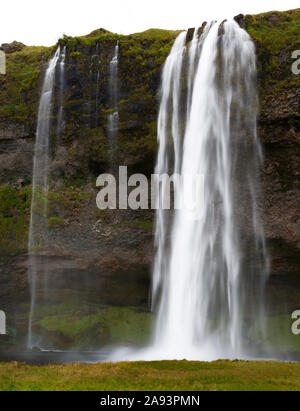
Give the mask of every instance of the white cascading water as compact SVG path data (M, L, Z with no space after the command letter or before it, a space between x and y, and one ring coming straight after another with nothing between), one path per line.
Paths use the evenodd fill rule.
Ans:
M48 191L50 151L50 140L49 142L51 119L53 94L56 68L60 55L60 47L59 47L49 63L45 75L41 94L39 106L34 157L33 172L31 212L29 236L28 246L29 256L29 280L31 291L31 302L29 319L28 342L28 347L31 348L38 345L38 341L34 337L32 330L37 294L37 284L38 280L47 281L47 264L39 265L37 258L37 253L43 249L47 240L47 195Z
M118 100L118 76L119 54L119 41L117 43L114 50L114 54L112 60L110 61L109 82L109 108L114 111L108 115L108 137L111 143L115 141L118 133L119 113L117 108Z
M157 251L153 279L153 304L158 309L153 344L149 358L210 360L223 357L230 358L240 358L258 354L247 343L247 329L252 321L263 322L263 288L268 270L263 231L257 212L256 199L259 188L258 170L262 155L256 131L257 103L255 47L248 34L234 21L226 21L220 25L214 22L204 28L202 35L198 37L196 32L190 45L186 47L186 32L179 35L167 60L163 72L158 129L159 149L156 168L156 174L204 175L205 185L203 218L198 221L187 221L184 211L176 210L174 217L164 210L158 210L156 220L156 241ZM161 186L160 195L165 195Z
M65 87L65 69L66 51L66 47L65 45L60 56L59 69L59 106L57 124L57 131L56 129L57 138L59 139L61 135L61 133L63 129L63 103Z
M95 125L97 128L98 124L98 118L99 114L98 112L99 108L99 104L100 86L100 71L101 63L99 55L99 43L97 43L96 50L97 68L96 87L96 97L95 116Z

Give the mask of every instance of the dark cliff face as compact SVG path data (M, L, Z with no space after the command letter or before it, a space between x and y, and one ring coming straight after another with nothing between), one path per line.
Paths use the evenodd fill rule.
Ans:
M258 76L260 91L260 111L259 134L264 146L265 156L265 163L262 171L264 187L265 203L265 224L267 236L271 238L281 238L294 243L299 247L299 209L297 205L299 201L299 157L300 125L299 121L300 107L300 76L293 73L292 66L295 60L292 56L294 51L300 49L299 31L300 27L300 10L283 13L268 13L262 16L247 16L245 27L256 42L258 66Z
M149 211L100 212L96 207L95 179L100 173L112 170L111 158L119 165L127 165L130 172L140 172L149 175L153 170L157 145L156 134L160 77L163 64L178 33L156 30L130 36L119 36L100 29L85 37L77 38L65 37L59 41L60 48L66 46L65 85L63 105L63 125L59 138L53 133L51 174L52 180L49 198L49 247L41 257L41 264L48 264L58 291L63 277L69 293L83 299L113 307L132 307L129 316L134 323L140 311L148 312L148 294L153 255L153 213ZM300 218L299 212L300 196L299 188L300 98L300 76L292 73L292 52L299 49L300 9L283 13L274 12L256 16L238 16L237 20L251 35L256 45L260 102L259 133L263 145L265 159L262 169L263 192L259 202L272 259L272 275L269 288L271 301L288 303L288 309L298 309L300 282L299 276ZM28 310L27 253L27 238L30 202L33 154L39 96L46 64L56 48L24 47L17 42L14 47L5 46L7 53L7 76L0 76L0 196L3 206L0 206L0 308L8 311L11 317L11 328L18 331L21 341L26 333L26 318L20 319L20 312ZM109 105L109 66L117 40L120 48L119 63L119 105L120 125L117 150L113 150L107 138L107 121L112 109ZM84 304L82 315L97 316L97 321L89 328L102 330L93 337L107 343L114 340L114 333L107 324L112 313L106 313L104 319ZM39 326L46 333L58 333L57 340L65 348L75 343L84 345L84 338L80 333L74 338L54 329L51 322L41 319ZM53 116L53 131L57 122L60 82L58 74L56 80ZM51 298L52 305L60 306L63 296L57 291ZM118 338L129 342L133 339L125 333ZM72 317L68 309L65 313L67 319Z
M300 261L299 257L300 235L300 196L299 185L300 151L300 75L293 72L292 67L295 62L293 54L296 50L300 50L299 32L300 28L300 9L284 13L275 12L260 16L247 16L245 20L245 27L256 43L257 54L260 101L259 134L264 150L264 162L261 173L263 186L263 197L260 204L271 260L271 275L268 287L271 297L271 307L277 312L283 315L286 310L289 314L299 306L300 284L299 273Z

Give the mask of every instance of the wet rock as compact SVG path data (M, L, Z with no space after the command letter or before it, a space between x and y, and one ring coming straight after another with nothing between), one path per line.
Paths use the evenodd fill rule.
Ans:
M236 16L235 15L234 19L239 25L241 28L245 28L245 16L242 14L240 14Z

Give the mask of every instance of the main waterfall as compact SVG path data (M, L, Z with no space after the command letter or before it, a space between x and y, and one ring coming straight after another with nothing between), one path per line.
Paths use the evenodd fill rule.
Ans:
M227 21L220 24L213 22L205 27L199 38L197 29L190 45L186 45L186 32L179 35L166 62L162 76L161 101L158 124L159 149L156 168L156 174L204 175L205 185L203 218L197 221L187 221L184 211L176 210L174 216L164 210L158 209L156 220L156 243L157 251L153 279L153 307L158 309L151 358L179 358L210 360L222 357L239 358L256 355L255 349L247 344L248 330L253 322L260 324L263 331L263 290L268 270L268 263L264 240L264 235L257 211L257 195L259 191L259 167L262 157L256 129L257 105L255 48L248 34L234 21ZM160 196L164 195L164 186L160 186Z

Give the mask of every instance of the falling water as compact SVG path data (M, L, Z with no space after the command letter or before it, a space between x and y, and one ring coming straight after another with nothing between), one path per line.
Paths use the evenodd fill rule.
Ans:
M98 124L98 115L99 103L100 85L100 70L101 62L99 56L99 43L97 43L96 50L96 56L95 56L97 63L97 67L96 86L96 97L95 116L95 125L97 128Z
M188 118L190 112L193 87L195 72L195 62L198 57L199 59L199 28L196 28L194 32L193 38L190 47L188 57L188 74L187 79L188 83L187 100L187 116Z
M119 113L117 108L118 100L118 75L119 53L119 43L118 41L116 46L115 46L113 58L110 62L109 83L109 106L112 111L108 117L108 137L111 143L115 141L118 133Z
M29 279L31 290L31 303L29 320L28 347L31 348L38 343L34 340L32 329L37 293L37 286L38 276L45 278L47 269L46 265L38 269L38 261L36 253L41 251L45 246L47 238L47 200L49 169L49 157L50 146L49 141L52 106L52 100L56 68L60 55L60 46L49 63L46 71L40 99L34 155L31 214L28 248L29 252ZM40 270L44 271L41 274Z
M62 131L63 129L63 102L65 86L65 68L66 50L66 46L64 46L63 50L60 57L59 68L59 108L57 122L57 128L56 132L57 136L57 139L59 139Z
M180 33L165 64L162 78L161 101L158 124L159 149L156 168L157 174L203 175L205 181L203 218L193 221L186 219L184 210L176 210L174 216L163 210L158 210L156 220L156 241L157 251L153 279L153 304L158 310L152 353L152 358L181 358L209 360L222 357L233 358L254 355L246 343L251 322L260 323L263 317L263 287L268 272L263 230L257 212L256 200L259 190L258 170L262 157L256 130L257 104L255 48L248 34L232 20L221 24L213 23L206 26L199 38L197 29L190 45L186 47L186 33ZM165 194L160 186L160 195Z

